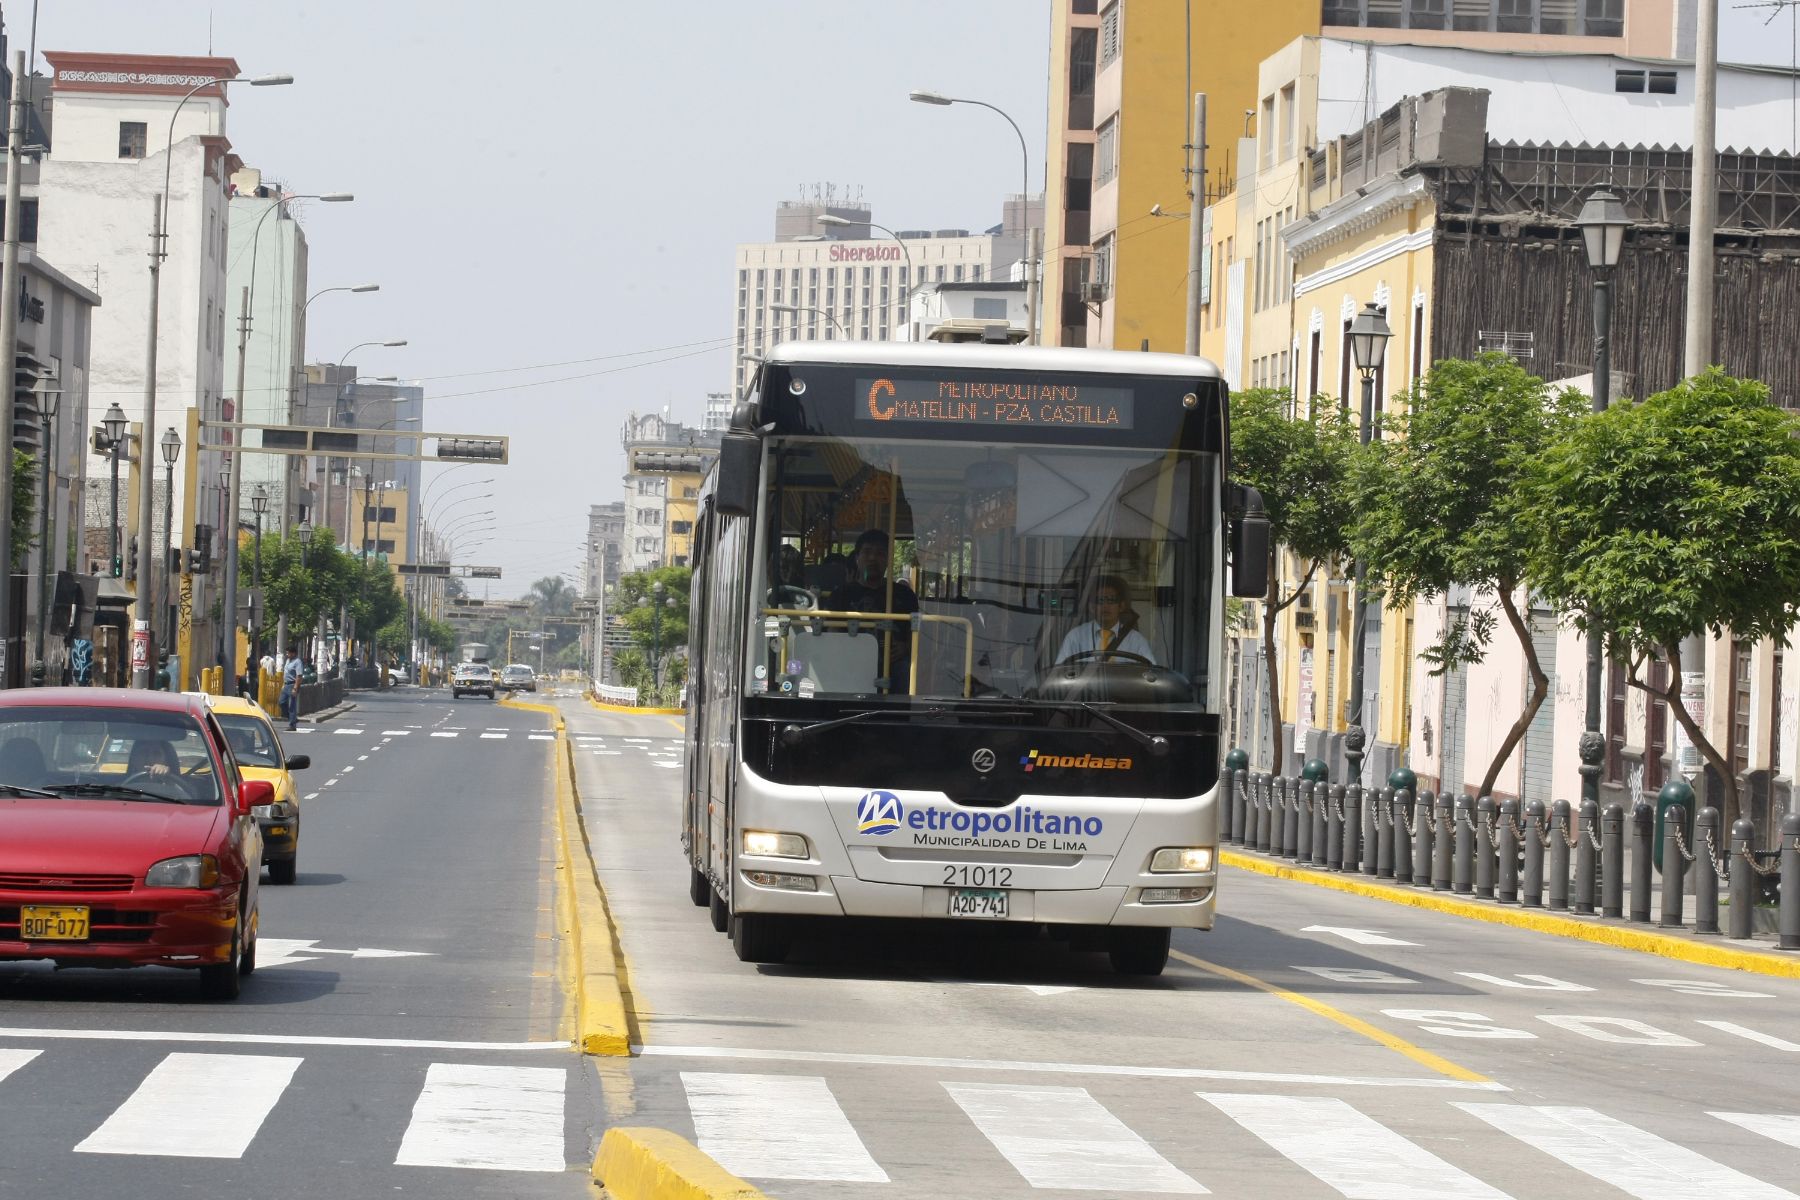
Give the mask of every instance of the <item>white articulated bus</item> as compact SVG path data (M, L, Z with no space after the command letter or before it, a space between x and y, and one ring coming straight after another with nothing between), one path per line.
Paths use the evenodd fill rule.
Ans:
M1210 928L1215 915L1225 596L1263 593L1268 528L1255 492L1229 484L1227 388L1213 364L1189 356L977 345L821 342L780 345L764 360L753 397L739 408L702 496L694 539L684 841L693 895L746 961L781 962L803 921L853 917L929 919L1014 922L1081 927L1081 943L1104 945L1120 972L1157 974L1166 962L1171 928Z

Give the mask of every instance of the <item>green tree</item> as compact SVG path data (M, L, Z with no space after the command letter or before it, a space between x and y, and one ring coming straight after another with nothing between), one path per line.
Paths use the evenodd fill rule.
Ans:
M1666 391L1583 418L1565 438L1542 457L1526 497L1537 535L1530 565L1532 583L1584 631L1602 635L1609 652L1626 662L1629 685L1662 699L1722 782L1726 825L1738 814L1738 799L1733 770L1681 702L1682 641L1707 631L1750 639L1785 636L1800 615L1800 420L1770 404L1767 386L1711 369ZM1644 667L1657 659L1670 665L1666 687L1652 687Z
M1231 396L1231 450L1234 479L1259 490L1270 525L1269 578L1273 584L1270 599L1261 605L1264 651L1271 714L1272 762L1278 771L1284 762L1284 737L1280 715L1280 669L1274 644L1278 616L1304 593L1322 564L1348 554L1348 532L1353 514L1347 482L1357 448L1354 432L1335 405L1316 397L1307 416L1290 415L1294 400L1288 389L1249 389ZM1278 581L1279 549L1286 548L1301 565L1302 578L1285 592Z
M1531 631L1517 601L1532 544L1526 492L1534 460L1572 428L1589 402L1576 391L1553 391L1504 354L1490 353L1473 360L1443 360L1434 365L1410 396L1407 411L1386 423L1402 436L1373 443L1354 474L1353 492L1358 512L1351 544L1373 590L1397 607L1444 594L1454 585L1468 586L1480 597L1492 593L1522 651L1530 680L1530 695L1487 767L1478 794L1490 795L1498 776L1548 694L1548 677L1535 652ZM1471 606L1468 616L1451 621L1439 641L1421 653L1437 675L1484 659L1497 624L1494 609Z
M248 590L254 585L259 555L266 624L271 626L284 616L291 630L302 631L314 629L322 618L334 620L354 578L355 559L342 551L328 533L316 531L307 540L292 530L287 534L264 532L259 545L253 540L239 553L240 587Z
M684 567L664 567L624 576L616 587L614 609L632 633L637 646L648 656L658 652L665 661L671 651L687 644L691 569ZM663 585L660 619L653 610L654 587L658 582Z
M36 523L38 499L39 465L34 455L15 449L13 455L12 501L11 520L11 568L16 573L23 568L30 548L36 543L37 536Z
M579 597L574 588L561 576L544 576L532 584L526 598L531 602L533 611L540 620L544 617L568 615Z

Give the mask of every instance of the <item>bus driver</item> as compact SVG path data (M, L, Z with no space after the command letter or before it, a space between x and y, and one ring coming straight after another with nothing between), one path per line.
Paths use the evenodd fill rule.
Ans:
M1118 575L1102 574L1097 576L1092 594L1094 618L1071 629L1062 642L1056 658L1057 663L1089 659L1113 660L1123 658L1155 665L1156 660L1148 639L1136 629L1137 615L1129 606L1128 587Z

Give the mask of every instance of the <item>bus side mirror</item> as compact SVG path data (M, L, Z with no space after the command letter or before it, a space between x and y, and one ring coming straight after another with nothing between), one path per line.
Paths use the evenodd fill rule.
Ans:
M760 436L747 432L727 432L722 436L718 464L718 473L714 496L714 510L726 516L740 517L752 515L758 493L762 448Z
M1239 485L1233 489L1241 503L1235 506L1239 512L1231 526L1230 548L1232 565L1231 596L1243 598L1264 598L1268 590L1269 525L1260 494L1256 489Z

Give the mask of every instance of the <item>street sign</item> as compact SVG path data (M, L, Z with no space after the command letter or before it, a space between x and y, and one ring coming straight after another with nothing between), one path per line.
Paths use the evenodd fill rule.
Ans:
M501 578L502 574L500 567L480 567L470 566L465 569L467 578L496 579Z
M451 566L447 563L399 563L394 565L397 573L403 575L432 576L448 576L451 572Z

